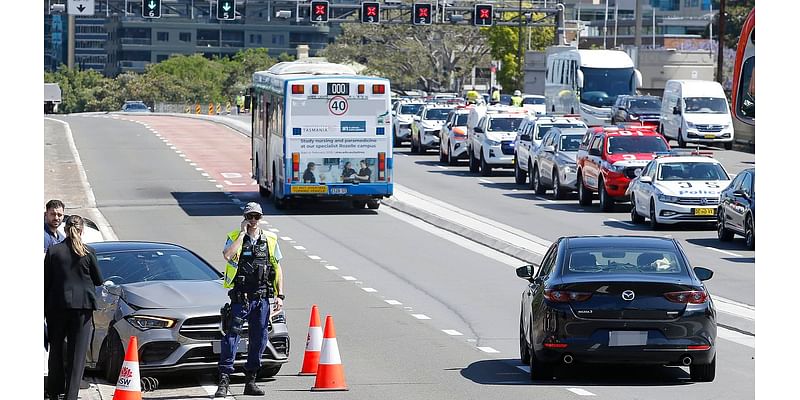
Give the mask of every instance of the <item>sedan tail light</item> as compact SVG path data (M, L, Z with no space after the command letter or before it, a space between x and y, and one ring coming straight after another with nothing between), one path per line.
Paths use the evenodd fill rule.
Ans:
M672 302L686 304L701 304L705 303L708 299L708 295L706 291L682 291L678 292L673 292L665 293L663 296Z
M577 292L557 290L545 289L544 294L545 299L554 302L564 303L569 302L580 302L588 300L592 296L592 292Z

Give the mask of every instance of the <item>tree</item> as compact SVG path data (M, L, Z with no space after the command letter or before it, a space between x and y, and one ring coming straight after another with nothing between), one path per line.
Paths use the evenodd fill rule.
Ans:
M516 89L523 90L519 73L521 69L517 61L519 46L520 27L516 26L503 26L497 25L487 28L482 28L492 49L491 55L494 59L502 61L502 67L497 74L497 82L508 92ZM531 50L540 51L552 44L555 32L554 27L527 27L523 26L521 32L523 36L523 50L527 49L527 36L530 29L530 36ZM504 19L508 21L516 21L519 14L510 12L504 14ZM532 22L543 21L547 16L543 14L534 14L531 18ZM522 61L524 66L524 50Z
M733 49L737 47L742 28L745 20L750 12L755 6L755 0L726 0L726 7L725 32L723 39L724 46ZM714 18L714 29L719 25L719 5L717 0L714 7L717 12Z
M118 109L121 104L120 98L116 95L119 91L119 87L113 80L103 77L99 72L92 70L86 70L70 69L63 64L54 73L45 73L45 82L51 82L58 83L62 91L62 101L58 111L66 113L93 111L106 111L110 109Z

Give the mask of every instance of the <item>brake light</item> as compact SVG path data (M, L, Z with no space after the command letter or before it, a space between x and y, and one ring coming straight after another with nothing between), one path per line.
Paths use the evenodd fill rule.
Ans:
M375 94L385 94L385 85L381 84L373 84L372 87L372 93Z
M564 303L569 302L580 302L588 300L592 296L592 292L578 292L555 290L549 289L545 289L544 294L545 299L554 302Z
M292 181L295 182L299 182L300 159L300 156L298 152L294 152L296 153L292 153Z
M312 94L319 94L319 85L317 84L313 84L312 87Z
M295 85L292 85L292 94L304 94L304 85L297 84L293 84Z
M672 302L686 304L703 304L708 300L708 296L707 292L703 291L682 291L678 292L673 292L665 293L663 296Z
M696 350L703 351L708 350L712 347L709 345L689 345L691 346L687 346L687 350Z
M562 349L567 347L569 345L565 343L543 343L543 347L548 348L553 348Z
M379 152L378 155L378 180L381 181L385 181L386 179L386 161L385 152Z
M365 85L363 84L358 84L357 89L357 93L360 94L364 94L365 90Z

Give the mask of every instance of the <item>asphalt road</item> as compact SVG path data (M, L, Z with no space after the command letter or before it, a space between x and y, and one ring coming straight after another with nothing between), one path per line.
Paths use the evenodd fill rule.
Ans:
M268 397L299 399L312 397L313 377L298 377L311 304L318 304L323 314L334 315L349 392L321 395L339 399L426 399L451 397L469 399L535 397L570 399L590 394L611 399L746 398L754 397L754 345L719 339L717 380L703 384L690 383L685 368L577 367L566 379L552 382L531 382L517 360L519 297L526 283L512 272L518 261L391 209L353 211L344 204L305 205L287 212L277 211L263 200L268 226L280 236L286 274L287 309L292 345L291 360L273 381L264 383ZM221 176L210 175L217 164L249 162L247 152L230 161L220 152L186 161L186 155L200 150L173 145L186 137L197 143L222 139L239 147L250 141L238 133L221 133L219 125L199 120L158 137L153 131L179 123L170 117L121 117L145 121L149 125L102 116L73 116L64 118L70 125L99 209L121 239L173 241L191 248L221 269L223 263L220 251L227 231L239 225L241 201L259 200L257 190L232 190ZM619 213L578 212L577 201L551 202L534 198L527 189L514 191L512 174L482 179L465 173L466 166L443 169L433 164L434 154L419 156L402 155L407 149L398 149L395 162L395 181L414 190L550 240L566 234L618 233L629 234L644 229L625 226L628 216L622 206ZM754 305L752 252L745 252L740 241L721 248L712 231L683 229L657 232L681 239L693 262L715 268L716 275L709 285L713 294ZM213 390L212 376L162 377L162 390L146 394L146 398L207 397ZM235 381L233 393L242 393L242 379ZM732 321L739 329L748 330L747 322ZM719 248L736 256L723 254L705 247Z

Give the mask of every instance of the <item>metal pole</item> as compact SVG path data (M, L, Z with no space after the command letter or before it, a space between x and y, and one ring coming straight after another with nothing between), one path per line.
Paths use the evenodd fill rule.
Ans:
M68 15L68 46L67 65L70 69L74 68L75 38L75 19L74 15Z
M523 72L522 63L523 57L522 26L523 22L522 7L522 0L519 0L518 21L519 21L518 28L518 47L517 66L518 68L517 85L520 90L523 86L522 82L523 82L522 70Z
M191 16L191 19L194 19L194 0L191 0L191 8L190 12Z
M604 23L603 36L603 48L606 49L607 47L606 43L607 29L608 9L608 0L606 0L605 3Z
M110 16L109 9L109 1L111 0L106 0L106 17L108 18Z
M656 47L656 9L652 7L652 46L654 50Z
M634 61L637 68L638 68L640 64L642 41L641 35L642 27L642 17L641 12L642 8L641 4L641 0L636 0L635 5L635 42L634 44L636 48L636 58Z
M618 20L618 3L617 5L615 1L614 21L614 48L617 48L617 40Z
M718 35L718 42L717 65L717 80L720 84L724 84L723 71L723 38L725 30L725 9L726 1L722 0L720 2L719 18Z
M713 5L710 1L709 4L709 12L710 10L709 17L709 52L713 51Z

